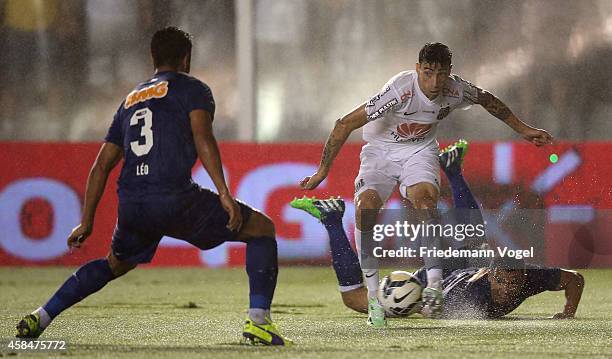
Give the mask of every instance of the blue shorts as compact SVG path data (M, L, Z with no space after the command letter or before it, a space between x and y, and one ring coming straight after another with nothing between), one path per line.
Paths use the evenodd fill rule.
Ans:
M203 250L211 249L227 241L236 241L238 231L231 231L226 228L229 216L222 206L218 195L210 190L196 186L183 193L170 195L148 196L138 200L132 200L119 203L117 223L113 235L111 248L114 256L119 260L135 264L148 263L152 260L158 245L163 236L169 236L186 241ZM245 224L255 210L242 202L238 201Z

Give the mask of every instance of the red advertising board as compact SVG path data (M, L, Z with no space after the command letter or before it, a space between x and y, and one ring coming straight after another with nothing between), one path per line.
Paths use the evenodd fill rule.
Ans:
M547 208L549 215L545 237L549 264L569 266L612 266L612 247L610 239L610 215L601 215L612 208L612 165L602 155L612 151L612 143L564 143L539 149L527 143L472 143L464 165L466 176L474 192L485 208L496 208L509 203L518 208ZM71 229L78 224L88 171L98 151L99 144L15 143L0 143L0 164L2 168L0 179L0 265L77 265L87 260L104 256L108 251L117 211L116 180L120 168L114 171L98 209L94 232L82 249L69 252L64 242ZM341 151L328 178L317 190L307 193L298 189L297 182L317 168L322 144L256 144L226 143L221 146L227 180L235 196L268 214L276 223L280 258L285 263L319 263L328 259L327 236L322 226L306 214L290 208L287 203L296 195L340 196L347 201L346 227L351 233L354 209L352 205L353 181L358 171L360 144L348 144ZM244 248L239 244L227 244L205 253L176 240L164 238L152 265L226 266L243 264ZM194 180L208 188L212 185L199 163L193 170ZM559 154L559 161L553 165L548 158L551 153ZM448 187L443 183L442 198L449 199ZM587 215L567 216L573 210ZM577 254L567 259L568 249Z

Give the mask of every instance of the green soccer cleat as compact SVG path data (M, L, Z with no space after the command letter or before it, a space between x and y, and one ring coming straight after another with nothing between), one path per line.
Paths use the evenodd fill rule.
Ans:
M345 205L344 201L338 197L331 197L325 200L314 197L310 198L305 196L299 199L295 197L290 203L291 207L305 211L322 222L327 219L332 220L341 220L345 210Z
M461 139L441 150L438 155L441 168L446 171L451 170L456 170L461 168L464 159L467 153L469 144L465 139Z
M443 294L439 289L428 287L422 290L422 308L421 312L425 317L430 318L439 319L442 313L443 305Z
M39 314L30 314L26 316L17 324L16 329L17 329L16 336L18 338L37 338L43 333L44 329L40 325L40 318Z
M283 337L276 326L271 320L267 319L268 323L266 324L255 324L251 319L247 318L242 333L245 343L251 345L271 345L288 346L293 345L293 342L287 338Z
M290 202L290 206L297 209L303 210L319 220L321 220L321 212L315 207L314 202L318 200L318 199L314 197L310 198L304 196L301 198L295 198Z
M376 298L370 298L368 301L368 315L367 324L375 328L384 328L387 326L387 322L384 309L380 304Z

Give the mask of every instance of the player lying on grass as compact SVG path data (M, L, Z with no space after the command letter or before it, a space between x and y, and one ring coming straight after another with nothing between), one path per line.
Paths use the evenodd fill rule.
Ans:
M564 310L554 315L554 319L573 318L579 304L584 284L584 278L577 272L558 268L549 268L520 263L511 263L507 261L495 262L489 268L469 268L456 270L444 278L442 285L445 304L442 314L444 318L499 318L513 311L527 298L542 292L564 290L566 301ZM322 200L303 198L292 201L292 206L306 211L321 220L329 234L332 262L338 281L343 302L349 308L362 313L368 313L368 301L367 290L364 286L358 259L350 244L342 225L342 218L344 211L344 202L339 199ZM451 185L455 208L479 208L461 172L461 161L467 149L467 143L462 142L448 148L440 154L440 163ZM423 287L427 286L426 268L422 268L414 274L420 281Z
M186 241L203 250L214 248L227 240L246 242L246 269L249 279L249 311L242 335L249 344L285 345L289 343L271 321L270 308L277 281L278 266L274 224L267 216L232 197L224 179L220 155L212 128L215 104L210 88L199 80L189 75L192 44L190 35L174 27L168 27L155 33L150 44L155 71L151 78L137 86L120 105L101 149L88 177L81 224L74 229L68 239L68 246L79 248L92 232L97 205L103 194L106 182L111 171L123 157L124 161L118 183L119 206L117 223L108 256L90 262L77 269L45 304L21 320L17 326L17 337L37 338L60 313L102 288L109 282L127 273L139 264L151 262L162 236L167 235ZM191 172L198 157L217 188L218 194L200 187L192 181ZM207 318L193 318L203 321Z

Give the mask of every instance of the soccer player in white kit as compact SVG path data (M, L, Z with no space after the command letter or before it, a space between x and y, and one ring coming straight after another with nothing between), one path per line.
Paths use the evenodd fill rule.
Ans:
M446 45L439 43L428 43L420 51L416 70L401 72L390 79L377 94L348 114L337 120L324 148L320 164L316 173L303 179L300 184L303 189L314 189L325 179L338 152L352 131L363 127L363 138L367 143L362 149L360 156L361 161L359 173L355 181L355 238L358 254L361 255L361 240L371 233L377 211L381 209L398 183L401 195L409 200L416 209L420 209L423 222L430 224L440 223L437 208L439 189L438 144L436 138L437 125L454 109L466 109L475 104L480 105L491 114L505 123L524 138L539 147L552 142L552 136L544 130L531 127L516 117L504 103L489 92L476 86L451 73L452 65L452 53ZM434 317L441 313L442 301L441 285L442 271L440 258L424 258L427 274L428 287L423 292L424 311ZM384 311L376 299L376 293L379 283L378 269L363 268L368 292L368 324L377 327L387 326ZM430 248L440 247L441 238L426 238L424 245Z

